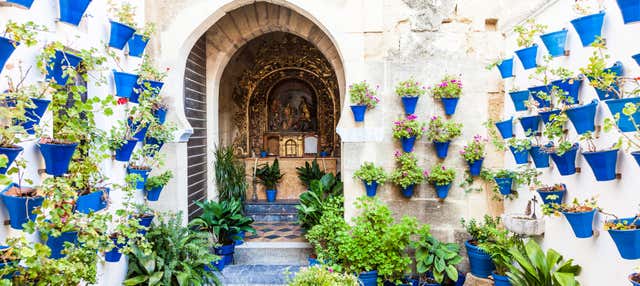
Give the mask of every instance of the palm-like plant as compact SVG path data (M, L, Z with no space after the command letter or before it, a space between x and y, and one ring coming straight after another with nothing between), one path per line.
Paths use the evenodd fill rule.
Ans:
M323 213L323 206L328 200L336 196L341 196L343 191L343 184L339 179L330 173L317 180L311 181L309 190L300 195L300 204L296 207L298 210L298 219L302 227L306 229L310 229L319 223Z
M308 188L309 188L312 181L321 179L326 173L320 169L316 159L314 159L310 165L309 162L305 162L305 166L297 167L296 169L298 177L303 184Z
M233 146L217 148L214 153L215 157L215 174L217 190L219 191L219 197L220 201L235 200L245 200L246 190L248 185L246 180L245 165L234 155Z
M507 274L513 285L528 286L577 286L581 284L574 278L581 273L581 266L572 264L574 259L564 260L561 254L550 248L545 254L539 245L533 240L529 240L524 248L524 252L517 247L513 247L509 252L515 261L517 265L509 265L509 270Z
M256 172L256 176L259 182L265 186L268 190L274 189L282 178L283 176L280 171L278 159L275 159L272 165L269 165L269 163L266 163L257 168Z
M238 200L223 201L219 202L211 201L195 202L204 211L201 215L191 221L190 226L206 232L212 233L219 244L226 245L231 245L235 239L240 239L239 234L247 232L255 233L255 229L251 225L254 220L242 214L242 203Z

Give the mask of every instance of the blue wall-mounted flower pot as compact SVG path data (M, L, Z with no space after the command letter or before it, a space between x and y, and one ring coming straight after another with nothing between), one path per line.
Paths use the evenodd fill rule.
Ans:
M592 170L597 181L608 181L616 179L616 168L618 153L618 148L613 150L602 151L596 152L582 152L582 154L588 163Z
M160 140L156 138L147 136L145 139L144 144L147 145L156 145L156 146L155 150L160 151L165 142ZM268 152L264 151L261 152L261 158L262 156L262 152L264 152L265 153L263 158L267 157L268 156ZM155 154L150 154L148 155L152 156Z
M16 146L12 148L8 148L0 147L0 155L4 155L6 156L8 160L5 167L0 167L0 174L6 174L7 170L11 167L11 165L19 154L23 151L24 148L16 145Z
M157 186L159 187L155 187L149 190L146 190L146 196L148 201L158 201L159 199L159 197L164 187L165 186Z
M138 232L139 233L143 235L145 235L148 229L151 225L155 216L153 215L144 215L140 217L139 216L138 221L139 225L143 227L145 229L139 229Z
M45 170L47 174L55 176L61 176L68 172L69 164L72 158L78 144L77 143L67 144L56 144L40 143L39 148L45 162Z
M164 82L149 80L144 80L143 83L143 87L147 89L151 92L152 96L158 96L161 91L163 87L164 83Z
M66 85L68 81L69 76L63 73L64 67L70 67L75 69L81 63L82 59L78 56L68 53L56 50L53 58L48 59L48 63L46 67L46 80L54 80L57 84L62 85Z
M617 92L619 91L619 87L614 83L608 89L604 90L597 88L595 88L597 94L600 100L617 99L618 97ZM624 69L622 62L616 61L611 67L604 69L604 72L609 73L613 73L618 76L622 76Z
M494 272L490 275L492 275L494 282L494 286L512 286L512 285L508 276L503 275L499 275Z
M564 29L562 30L553 32L541 35L540 37L543 42L549 53L552 57L565 56L565 49L568 30Z
M419 97L415 96L416 97L410 96L404 96L401 98L405 112L406 115L414 114Z
M25 114L26 120L20 122L20 123L29 135L35 135L34 125L40 124L40 120L46 111L51 101L45 99L31 98L31 101L35 104L35 108L25 108Z
M378 273L375 269L374 271L363 272L358 275L358 279L360 282L362 286L377 286Z
M618 6L622 14L624 24L626 24L640 21L640 1L636 0L617 0Z
M509 146L509 148L511 151L514 157L516 164L527 164L528 162L528 158L529 154L528 150L518 150L515 148L511 146Z
M406 187L401 187L401 191L402 195L406 198L411 198L413 195L415 189L415 185L410 185Z
M135 188L138 189L144 189L144 186L148 177L149 173L152 170L146 170L134 169L127 167L126 172L127 170L127 174L135 174L139 176L135 182Z
M139 75L122 72L119 72L113 69L114 80L116 91L116 96L126 98L130 98L138 81Z
M434 185L438 198L443 199L445 199L448 195L448 193L451 187L451 184L446 184L448 185Z
M277 190L272 189L268 189L267 191L266 189L266 193L267 201L270 202L275 202L277 194Z
M587 132L595 132L595 117L599 101L595 100L588 104L568 109L565 111L568 117L573 124L577 133L581 135Z
M94 192L84 195L79 196L76 202L76 211L81 213L88 214L92 212L96 212L104 209L107 205L108 201L109 189L98 190Z
M509 92L509 94L513 102L515 110L518 111L523 111L527 110L527 108L525 104L526 101L528 101L530 94L529 95L529 90L523 90L521 91Z
M149 40L149 38L145 38L143 35L139 34L135 34L129 39L128 44L129 55L135 57L142 57L142 56L147 45Z
M539 115L534 115L532 116L527 116L519 118L522 127L525 133L525 134L538 132L539 127L539 123L541 118Z
M6 192L14 187L20 187L16 184L12 183L3 190L0 195L9 215L10 225L13 229L23 230L23 223L35 220L37 216L33 211L36 208L41 206L44 200L44 198L40 196L36 197L19 197L7 195Z
M579 93L580 87L583 81L582 79L562 79L551 82L552 86L556 86L567 94L567 99L562 101L566 104L579 104Z
M573 213L567 212L562 212L565 216L572 228L574 233L577 238L587 238L591 237L593 233L592 228L594 217L596 210L591 210L593 211Z
M436 153L438 157L442 159L446 158L448 154L448 150L450 145L450 141L444 142L436 142L434 141L433 143L436 150Z
M149 127L149 124L148 124L143 128L142 128L132 136L136 139L139 141L144 141L145 139L145 137ZM128 120L128 124L129 124L131 130L135 130L138 129L139 122L133 122L130 117Z
M469 166L469 171L471 176L476 176L480 175L481 169L482 169L482 165L484 158L481 158L481 159L471 162L467 161L467 162Z
M558 116L561 112L561 110L557 109L553 110L539 112L540 118L542 120L543 124L547 124L551 122L551 116L554 115Z
M114 246L110 251L106 252L105 253L105 259L107 262L111 262L116 263L114 262L119 262L122 256L121 250L124 246L124 244L120 243L118 243L117 238L111 238L114 244Z
M377 181L373 181L369 184L364 180L362 180L363 183L365 187L366 193L368 197L374 197L376 194L378 186L378 182Z
M109 47L110 47L122 50L125 46L131 37L132 37L136 30L132 27L125 24L114 21L110 21L111 26L109 42Z
M543 151L540 146L532 146L529 150L529 152L536 168L548 168L549 166L549 154Z
M601 36L602 28L604 19L605 11L599 13L585 16L575 19L570 21L576 31L577 32L584 47L591 45L597 38Z
M59 0L60 16L60 21L71 24L77 26L81 22L82 18L92 0Z
M538 48L537 44L534 44L533 46L525 48L515 51L516 55L517 55L525 70L533 68L535 68L537 65L536 61Z
M639 66L640 64L640 54L635 54L637 55L633 55L632 57Z
M537 86L528 88L532 97L538 104L538 108L550 107L551 106L551 102L549 99L545 99L541 98L538 94L539 92L543 92L547 94L548 95L549 94L551 90L551 86L549 85L543 85L541 86Z
M34 1L35 0L7 0L7 2L17 4L24 7L25 8L30 9Z
M640 112L636 112L631 116L627 116L622 113L623 109L627 103L635 104L636 105L640 103L640 97L634 97L630 98L618 99L607 100L605 101L610 111L613 116L619 113L619 119L616 123L619 129L623 132L636 132L636 127L633 122L632 119L638 124L640 124Z
M158 122L158 123L162 125L163 124L166 122L167 108L161 108L154 110L153 113L154 116Z
M502 195L510 195L512 192L513 178L499 178L497 177L493 179L496 183L498 187L499 191Z
M409 138L401 138L401 143L403 151L407 153L412 152L412 150L413 150L416 138L417 137L413 136Z
M495 270L495 266L490 255L486 252L477 246L472 244L468 241L466 241L465 244L470 265L470 271L474 276L482 278L486 278Z
M508 59L504 59L501 63L497 65L499 71L503 79L513 77L513 57L512 57Z
M608 231L616 246L620 254L623 259L631 260L640 259L640 229L620 230L614 230L610 229ZM632 217L630 218L626 218L616 219L609 222L616 224L619 223L631 224L636 219ZM640 222L636 221L635 223L636 227L640 227Z
M455 112L459 99L460 98L441 98L441 101L443 105L444 109L446 115L453 115Z
M51 250L50 258L57 259L65 257L67 255L62 253L62 252L65 247L65 242L69 242L73 244L78 244L78 232L62 232L60 236L56 237L49 235L47 239L46 244Z
M511 119L500 121L495 123L496 127L501 135L502 139L508 139L512 137L513 137L513 118L509 118Z
M365 117L365 113L367 109L367 106L365 105L352 105L350 106L354 117L355 122L363 122Z
M137 143L137 139L130 139L132 140L127 140L121 147L115 150L115 160L121 162L128 162L130 159L133 151Z
M537 191L543 202L543 204L558 204L558 205L562 204L566 191L567 190L555 191L551 191L543 192L539 190ZM549 197L551 196L556 196L553 198Z
M19 44L18 42L15 42L11 40L0 36L0 73L1 73L6 63Z
M225 266L227 265L231 265L233 262L233 257L235 250L235 246L234 244L230 244L228 245L224 245L214 248L214 252L216 255L221 256L221 259Z
M572 149L560 155L556 153L551 153L550 155L556 166L560 175L565 176L575 174L576 170L575 166L575 162L577 155L578 146L577 142Z

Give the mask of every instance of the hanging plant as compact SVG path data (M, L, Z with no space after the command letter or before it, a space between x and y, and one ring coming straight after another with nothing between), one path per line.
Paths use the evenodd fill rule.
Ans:
M406 116L406 118L394 122L394 125L392 130L392 134L395 139L401 140L403 152L412 152L415 142L415 140L421 138L426 130L424 122L417 121L417 116L413 114Z
M595 42L601 36L605 13L602 5L602 1L594 0L576 0L574 3L573 8L576 13L583 16L570 21L577 33L584 47L588 46Z
M594 198L587 199L580 203L576 197L570 204L547 204L543 205L543 212L548 215L551 214L558 216L562 214L566 217L574 233L577 238L590 238L593 234L592 226L595 214L600 210L597 204L597 200Z
M543 131L543 135L551 141L544 149L544 151L550 154L560 174L563 176L575 174L576 171L575 164L576 157L579 144L572 142L567 139L567 135L564 131L564 126L568 119L565 113L557 116L552 116L553 120L547 125ZM556 143L552 142L557 139Z
M152 145L143 145L141 148L135 149L133 153L127 169L127 182L135 186L135 189L143 190L149 174L153 168L163 165L164 161L162 157L158 155L157 149ZM153 157L149 155L153 153Z
M580 72L584 74L589 79L589 84L595 88L600 100L612 99L617 98L621 98L620 94L620 86L619 77L622 76L623 70L622 64L620 62L616 62L612 67L608 68L607 65L610 55L606 53L607 49L604 41L600 38L597 38L591 45L594 49L592 56L589 58L587 66L580 68Z
M142 57L148 43L151 37L155 32L155 23L146 23L142 29L138 29L138 33L136 33L129 39L128 44L129 55L135 57Z
M482 167L482 163L486 155L486 145L488 140L479 135L475 135L473 140L469 141L463 148L460 152L464 160L468 163L471 176L479 176Z
M30 21L20 24L19 24L10 20L6 23L2 36L0 36L0 71L1 73L6 63L12 54L19 45L23 44L29 47L33 46L38 43L36 37L39 31L47 31L46 27L42 26Z
M128 2L116 3L111 0L108 1L109 7L108 11L112 20L110 20L111 28L109 42L109 47L110 47L122 50L136 30L135 16L136 7Z
M636 242L640 241L640 225L639 216L637 215L634 217L621 219L615 216L615 219L606 221L604 224L604 230L608 232L616 245L620 255L624 259L631 260L640 259L640 249L636 247Z
M528 164L528 159L529 151L532 146L531 140L527 138L521 139L513 137L508 140L507 143L514 157L516 164Z
M78 26L82 19L86 11L92 0L59 0L60 16L60 21L71 24L71 25Z
M39 188L33 185L33 181L24 176L25 171L27 164L25 159L16 160L15 166L8 171L8 175L16 175L17 179L17 183L11 182L10 178L3 176L2 180L2 184L8 185L0 194L9 214L10 224L11 228L22 230L25 223L35 220L39 213L33 211L42 205L44 198ZM7 163L7 157L0 157L4 162L1 163Z
M454 115L459 99L462 94L462 83L461 76L445 75L443 79L439 83L435 85L430 89L433 97L436 99L440 99L443 105L446 115Z
M621 138L619 138L618 143L612 147L601 150L598 150L593 140L595 139L593 133L587 132L580 137L580 141L587 142L583 146L587 148L581 152L591 168L597 181L610 181L616 179L616 169L618 153L619 149L622 144Z
M395 89L395 93L402 98L402 101L406 115L414 114L419 97L426 93L426 88L423 86L412 77L406 80L401 81L397 84Z
M536 59L537 57L538 45L534 43L534 38L543 33L547 29L547 25L537 24L534 18L528 18L522 25L518 25L514 27L514 32L518 34L517 40L517 46L523 48L515 52L523 66L525 70L537 67Z
M163 189L167 184L173 177L173 173L170 171L166 171L161 174L157 176L152 176L148 178L145 184L146 198L150 201L158 201L160 194Z
M170 68L166 68L163 72L156 68L151 58L147 55L145 55L141 64L136 72L140 77L138 84L134 90L134 94L130 97L130 101L136 103L140 100L145 100L149 97L153 97L158 96L164 84L164 81ZM148 90L148 94L144 92Z
M424 134L427 140L433 142L436 149L437 156L440 158L446 158L448 152L449 146L452 140L462 135L462 123L457 123L452 120L445 120L438 116L432 116L429 122L428 122L426 131Z
M363 81L361 82L355 83L349 86L350 101L352 102L351 108L356 122L363 122L364 120L366 110L375 108L380 101L381 100L376 96L379 88L377 85L375 90L370 87L369 83Z
M359 169L354 172L354 178L361 180L365 186L367 196L372 197L376 195L376 192L379 185L383 185L387 180L387 175L383 168L375 165L371 162L364 162Z
M566 184L557 184L550 186L542 186L536 189L544 204L554 204L558 205L562 204L565 196L566 190Z
M439 163L432 167L430 172L424 171L424 175L429 183L433 185L436 191L438 198L443 199L447 197L452 184L456 177L456 173L454 169L447 168L443 165Z
M513 57L505 59L504 58L500 58L494 61L485 67L488 70L493 69L491 68L497 67L503 79L513 77Z
M565 50L567 35L568 35L568 31L566 28L561 30L548 33L540 36L540 37L543 42L549 53L553 57L564 56L567 51Z
M421 184L424 180L423 170L418 165L417 159L413 153L402 153L399 151L395 152L396 169L391 173L390 178L391 182L392 182L401 188L402 193L404 197L408 198L412 197L415 186Z

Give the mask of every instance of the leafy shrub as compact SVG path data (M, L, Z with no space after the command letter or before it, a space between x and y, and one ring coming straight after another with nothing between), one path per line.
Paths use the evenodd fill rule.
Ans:
M426 92L426 88L419 83L412 77L408 79L400 82L396 85L395 92L398 96L409 97L418 97L424 95Z
M340 242L336 239L339 233L348 229L348 225L344 219L344 200L342 196L337 196L330 199L321 206L322 212L320 223L313 226L308 232L305 237L313 247L319 261L324 261L335 264L340 262L339 259L339 248Z
M234 199L239 200L244 200L245 198L247 186L245 167L244 163L235 156L232 145L227 147L218 147L215 151L215 176L217 189L219 192L219 199L222 201Z
M288 281L288 286L359 286L359 282L356 276L337 272L330 268L318 266L313 267L304 268L297 273L294 278Z
M427 125L427 129L425 134L426 140L434 142L449 142L458 137L462 134L461 127L462 129L462 123L457 123L452 120L445 120L441 117L437 116L433 116Z
M309 162L305 162L305 166L296 167L298 177L303 184L308 188L313 180L318 180L322 178L325 174L325 172L321 170L315 158L310 165Z
M432 168L430 173L426 173L427 181L432 184L438 186L442 186L450 184L455 180L456 173L454 169L448 169L443 165L439 163Z
M574 259L564 260L561 254L550 248L546 254L534 240L529 240L524 247L524 251L517 247L512 247L509 252L515 264L508 264L508 270L507 275L513 285L528 286L577 286L581 284L574 278L581 273L581 266L572 264Z
M387 179L387 175L382 167L376 166L371 162L364 162L358 170L354 174L354 178L362 180L370 184L374 181L381 185L385 183Z
M212 234L219 244L226 245L232 244L234 240L239 239L238 234L247 232L251 232L255 233L255 229L251 226L253 219L242 214L242 203L238 200L215 202L211 201L197 202L195 204L203 210L202 214L190 222L190 226Z
M326 174L319 180L312 181L308 190L300 195L300 204L296 207L298 211L298 219L302 227L306 229L310 229L319 223L323 212L323 206L335 197L341 197L343 193L343 183L332 174Z

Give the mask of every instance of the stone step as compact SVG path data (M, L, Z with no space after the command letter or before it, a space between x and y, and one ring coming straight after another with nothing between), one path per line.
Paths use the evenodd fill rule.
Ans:
M256 221L261 222L293 222L298 220L296 205L300 205L298 200L283 200L270 203L265 201L246 201L244 207L245 213Z
M236 246L234 256L234 265L291 265L304 266L308 265L308 258L312 251L310 244L303 242L245 242L243 245Z
M277 286L286 285L287 277L285 273L289 272L291 277L300 270L300 266L292 265L231 265L225 267L222 272L218 273L217 274L223 285L228 286Z

